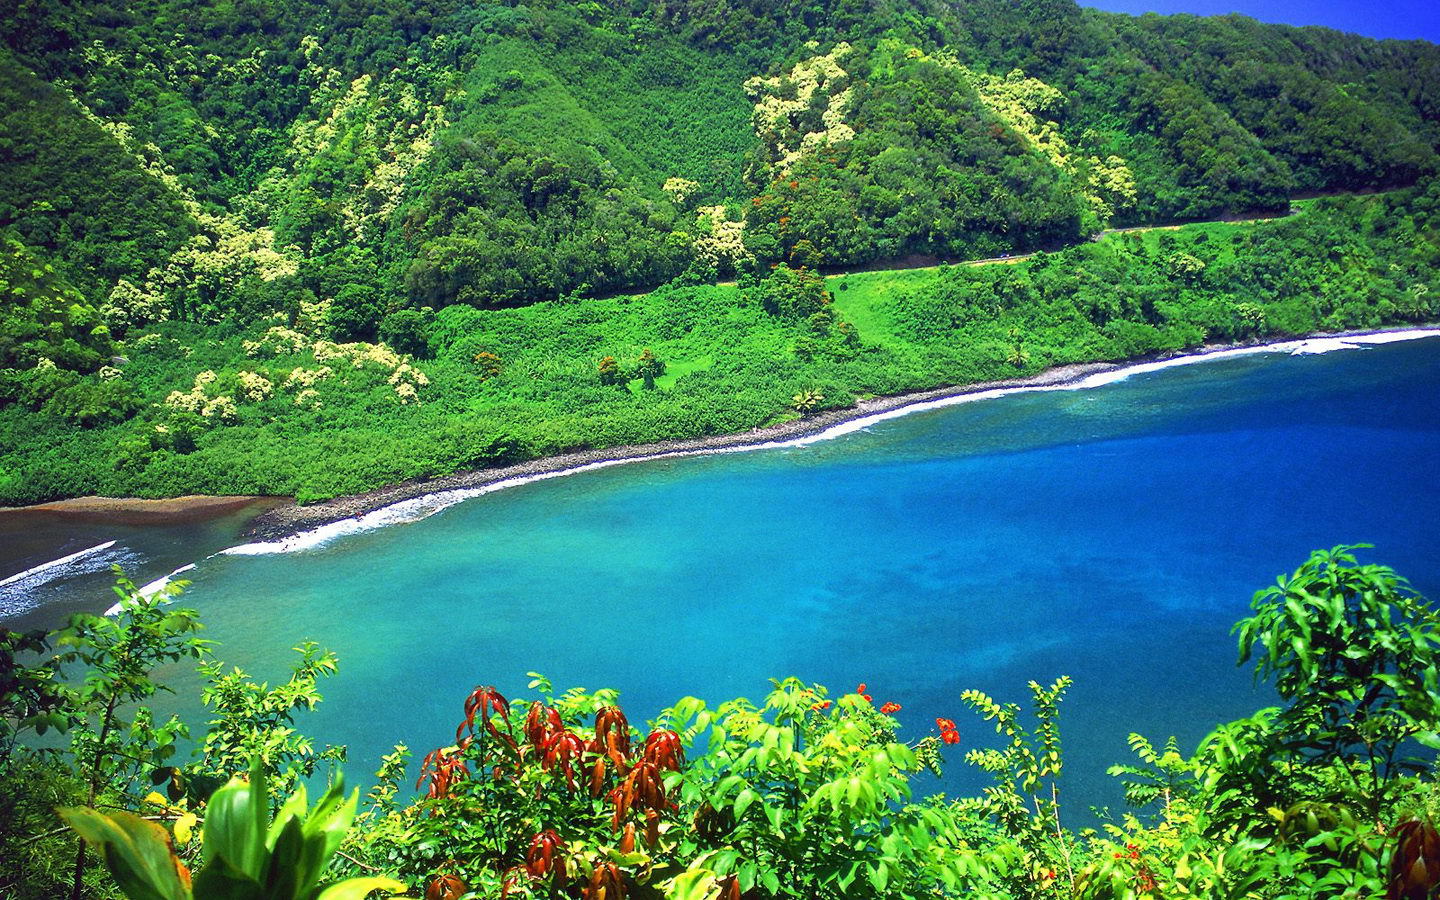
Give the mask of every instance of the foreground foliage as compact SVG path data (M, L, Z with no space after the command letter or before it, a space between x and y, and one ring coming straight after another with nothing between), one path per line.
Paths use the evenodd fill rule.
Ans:
M289 729L291 706L229 702L190 766L156 766L150 779L167 791L138 798L134 772L110 766L86 810L59 798L84 796L97 759L82 697L57 680L59 661L18 662L13 654L43 651L43 638L6 639L6 692L7 728L25 730L50 722L28 711L54 706L74 721L74 751L14 749L4 760L0 778L20 790L0 833L6 891L20 897L53 896L67 869L54 861L65 844L42 809L51 803L99 852L119 888L133 898L211 896L344 898L419 884L433 900L510 896L703 900L774 897L1214 898L1431 897L1440 887L1440 798L1433 772L1440 694L1436 687L1437 612L1391 569L1358 561L1351 546L1321 551L1253 598L1253 614L1236 625L1241 661L1256 660L1256 677L1272 682L1283 705L1219 726L1187 758L1172 739L1162 745L1132 734L1135 761L1109 770L1123 782L1128 812L1076 831L1063 804L1061 706L1070 679L1030 685L1031 709L968 690L959 699L995 728L997 739L964 755L994 780L978 797L913 796L911 781L920 771L940 772L964 725L940 716L931 732L905 742L900 702L877 702L864 685L839 696L792 678L774 682L763 702L682 699L642 730L630 726L613 691L555 691L546 678L531 672L535 699L512 700L483 685L465 698L453 741L425 755L414 797L404 787L408 749L388 755L362 807L334 772L319 804L307 812L303 784L287 800L273 781L314 769L308 742ZM125 600L110 629L66 632L102 670L122 658L149 658L191 629L155 631L156 615L189 626L191 615L121 584ZM232 697L312 696L319 652L306 646L289 694L249 685L236 672L214 689ZM203 788L203 773L244 768L235 755L216 756L244 719L254 734L249 780ZM165 759L175 726L149 731L143 708L129 729L141 759ZM74 895L104 895L112 888L91 870ZM278 755L262 733L278 721L287 752Z
M130 897L168 900L218 897L274 900L359 900L373 891L404 891L404 884L386 877L357 877L324 886L319 883L355 816L359 789L347 799L339 775L310 810L303 785L270 817L270 797L264 767L257 762L246 781L236 777L209 797L201 840L206 864L193 875L173 851L170 834L161 826L125 811L103 813L91 808L60 809L60 816L100 853L119 887Z

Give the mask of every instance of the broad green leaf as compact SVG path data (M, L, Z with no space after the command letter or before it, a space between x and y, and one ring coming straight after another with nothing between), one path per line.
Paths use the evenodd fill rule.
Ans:
M705 900L715 888L715 874L706 869L693 869L680 874L669 881L665 888L665 897L669 900Z
M369 876L348 879L326 888L319 894L317 900L361 900L374 891L382 891L392 894L400 893L406 890L406 885L391 878L380 876Z
M263 867L267 852L266 839L268 828L268 794L262 793L263 779L259 783L233 778L212 796L206 808L206 819L202 835L208 859L220 858L226 860L235 871L259 883L263 876Z
M194 877L194 894L197 900L267 900L267 894L258 882L231 866L226 860L217 857L210 859L207 863Z
M876 890L883 893L889 881L889 871L888 867L885 863L881 862L869 867L868 876L869 880Z
M759 795L753 790L747 787L738 792L733 808L734 814L737 820L741 818L749 807L756 801L760 799Z
M190 891L182 880L177 860L171 852L169 836L163 827L122 810L108 815L86 808L61 808L58 813L87 842L99 850L116 882L131 900L190 900Z

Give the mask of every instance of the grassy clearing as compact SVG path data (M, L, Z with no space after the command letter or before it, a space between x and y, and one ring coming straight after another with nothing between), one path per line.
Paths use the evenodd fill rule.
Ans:
M863 341L884 346L894 345L900 341L888 316L882 312L883 301L898 291L922 289L938 282L947 266L936 266L927 268L900 270L889 270L834 276L827 279L827 284L835 298L835 307L842 317L856 327Z

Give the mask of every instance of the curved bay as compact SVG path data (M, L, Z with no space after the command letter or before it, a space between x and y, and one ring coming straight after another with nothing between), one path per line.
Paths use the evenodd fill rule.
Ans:
M348 744L356 776L399 740L420 754L451 740L464 693L479 682L524 695L527 670L541 670L559 686L617 687L634 721L689 693L714 703L738 695L762 697L769 677L794 674L844 692L865 681L877 701L900 701L906 739L922 736L938 715L958 720L965 747L991 743L994 733L959 704L960 690L977 686L1004 700L1024 700L1027 682L1069 674L1077 680L1061 716L1072 804L1120 802L1103 769L1127 758L1126 733L1178 734L1187 750L1215 724L1270 701L1236 665L1229 626L1247 612L1250 595L1317 547L1365 540L1378 545L1367 557L1391 564L1432 597L1440 594L1440 338L1309 357L1248 356L1147 374L1091 390L1021 394L909 416L807 447L642 463L526 485L463 503L418 523L352 536L315 550L283 555L212 557L193 572L188 601L201 608L223 659L272 680L282 676L293 644L311 638L340 653L341 672L322 687L327 699L300 727L324 741ZM945 784L922 780L920 789L973 790L981 783L952 750ZM193 675L175 672L178 697L194 697Z

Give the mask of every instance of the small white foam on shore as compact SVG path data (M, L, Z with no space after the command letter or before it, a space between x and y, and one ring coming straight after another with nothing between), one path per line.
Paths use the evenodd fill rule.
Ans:
M167 575L146 584L138 589L137 593L142 597L148 598L164 589L178 575L196 568L197 563L191 563L178 568ZM121 604L118 602L106 610L105 615L110 616L118 614L121 610Z
M696 455L705 451L676 451L631 459L603 460L566 469L513 477L475 488L455 488L401 501L365 514L333 522L275 541L249 543L220 551L219 555L261 555L295 552L317 548L340 537L366 532L393 525L416 522L464 501L508 488L543 480L644 460L651 460L673 456Z
M63 573L59 571L67 568L74 562L107 550L114 546L118 541L112 540L36 566L6 578L0 581L0 587L12 584L35 579L43 575L50 576L44 580L51 580Z
M810 436L725 447L669 451L630 458L598 461L560 470L517 476L479 487L450 489L404 500L365 514L327 524L274 541L248 543L223 550L216 555L263 555L291 553L316 549L342 537L367 532L394 525L417 522L466 500L522 485L614 466L665 459L802 447L861 431L879 423L917 413L1021 393L1066 390L1085 390L1125 380L1131 376L1210 361L1260 354L1308 355L1439 336L1440 329L1418 329L1353 336L1313 338L1190 354L1153 362L1133 364L1066 383L988 389L917 402L840 422Z

